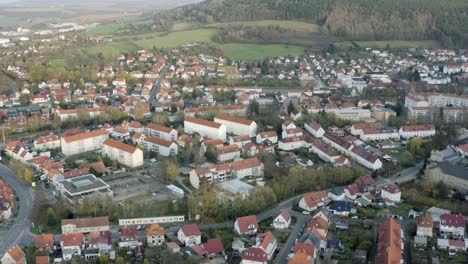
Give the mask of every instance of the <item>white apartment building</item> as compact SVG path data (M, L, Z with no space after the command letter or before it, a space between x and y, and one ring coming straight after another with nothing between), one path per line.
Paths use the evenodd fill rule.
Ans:
M127 144L112 139L108 139L104 141L103 146L101 151L104 157L108 157L112 160L116 160L121 164L133 168L138 167L143 165L143 152L142 150Z
M397 185L392 183L392 184L387 185L382 188L381 193L381 198L383 199L387 199L393 202L400 202L401 200L401 192L398 186Z
M332 149L320 141L319 140L315 140L310 144L310 148L309 151L314 153L318 155L321 159L327 162L334 163L336 162L334 161L340 157L341 156L337 152Z
M232 116L224 114L217 114L214 118L214 122L221 124L222 124L226 127L226 131L227 133L231 133L237 135L247 135L250 137L255 137L256 135L257 129L257 125L255 121L250 120L234 116Z
M174 155L177 155L178 151L178 146L175 142L171 141L168 141L160 138L149 136L150 137L145 137L143 141L143 146L146 150L158 153L158 155L160 155L166 157Z
M190 182L193 187L197 189L201 186L199 185L203 183L212 184L210 183L224 182L232 177L232 173L231 168L229 164L219 164L206 167L202 167L194 169L190 173Z
M95 118L100 115L105 113L107 107L98 107L94 108L89 108L69 109L65 110L61 109L56 110L55 114L59 117L61 121L65 121L72 118L77 118L81 115L88 115L90 119L91 118Z
M290 137L296 137L303 136L303 132L301 128L297 127L298 128L287 129L282 131L282 138L284 139Z
M466 221L465 222L465 218L463 215L455 214L444 214L440 216L440 227L439 225L440 230L443 235L448 235L448 234L462 238L464 238Z
M456 107L468 107L468 96L461 96L456 94L442 93L409 93L405 98L405 107L444 107L450 105Z
M377 141L393 139L399 139L400 137L399 133L396 131L374 129L372 128L370 129L364 129L360 135L360 139L364 140L365 141Z
M434 136L436 132L435 127L435 126L431 124L429 125L416 125L402 126L399 130L399 134L401 138L407 139L415 137L429 137Z
M191 117L186 117L184 121L184 132L188 134L198 133L200 136L208 138L226 140L226 131L227 133L226 127L222 124L202 119Z
M265 141L265 140L269 140L272 144L276 144L278 141L278 137L276 132L274 131L268 131L266 132L262 132L257 134L256 139L257 144L259 144Z
M220 162L224 162L240 158L240 150L238 146L236 145L226 145L228 146L223 146L217 147L218 156L217 159Z
M39 138L36 140L34 140L34 146L35 150L39 151L42 150L47 150L60 148L61 144L60 138L58 136L51 134L49 135L37 137Z
M178 133L175 129L156 124L152 123L149 123L144 129L144 134L148 135L146 136L151 136L163 139L169 141L176 141L178 137Z
M241 179L247 177L262 177L263 175L264 170L264 166L257 157L253 157L253 158L246 159L233 162L231 165L233 175L239 179Z
M308 123L305 123L304 128L305 126L306 131L310 133L313 136L317 138L321 138L324 135L325 131L321 126L321 125L315 122L312 121Z
M104 129L88 132L66 137L61 137L61 149L63 154L68 156L101 149L104 141L108 138L108 132Z
M366 121L366 122L371 120L371 116L372 112L368 109L339 109L333 112L337 118L348 121L352 121L357 122Z
M371 170L377 170L381 168L383 164L382 163L378 157L370 153L369 153L360 147L356 146L352 146L354 147L348 153L351 157L354 161L355 160L363 166Z
M303 136L300 136L296 137L291 137L285 138L279 141L278 146L278 148L287 151L289 151L301 148L306 146L306 143Z

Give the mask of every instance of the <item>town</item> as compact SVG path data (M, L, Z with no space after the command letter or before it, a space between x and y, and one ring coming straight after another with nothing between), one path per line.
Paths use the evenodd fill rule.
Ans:
M166 49L139 49L134 52L123 52L109 60L101 57L72 58L65 63L75 64L73 70L51 67L47 54L52 49L65 49L79 39L76 35L97 26L66 23L33 33L25 29L0 33L2 74L10 85L2 88L0 98L1 145L0 184L0 251L2 264L37 263L230 263L254 264L275 263L462 263L467 260L468 238L466 224L468 217L468 53L467 49L377 48L357 48L344 52L331 47L322 51L306 49L300 54L270 57L254 62L230 58L218 50L197 42ZM109 37L85 39L86 41L111 43Z

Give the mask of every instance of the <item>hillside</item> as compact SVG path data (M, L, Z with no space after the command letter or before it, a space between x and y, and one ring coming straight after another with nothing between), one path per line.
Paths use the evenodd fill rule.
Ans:
M280 20L299 20L319 24L323 32L332 35L354 40L383 40L394 39L409 40L436 39L446 46L468 46L468 1L464 0L329 0L209 0L202 3L183 7L159 14L155 16L155 22L162 27L166 27L175 21L205 24L221 22L265 20L271 19Z

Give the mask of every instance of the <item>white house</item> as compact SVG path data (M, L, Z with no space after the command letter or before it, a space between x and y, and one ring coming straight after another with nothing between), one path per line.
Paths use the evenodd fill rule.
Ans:
M168 141L160 138L149 136L150 137L145 137L143 140L143 146L146 150L158 153L158 155L160 155L166 157L170 156L175 155L178 153L178 146L175 142L171 141Z
M254 247L252 247L245 250L242 256L241 264L267 264L268 262L268 257L267 255L262 249Z
M232 172L229 164L217 164L209 167L201 167L194 169L190 172L190 182L193 187L197 189L203 183L211 184L212 183L223 182L230 179L232 176Z
M309 212L314 210L322 206L328 201L327 196L327 192L325 191L318 191L320 192L309 193L303 196L299 202L299 207L304 210Z
M11 248L4 254L0 260L1 264L25 264L27 263L25 254L18 245L16 245Z
M283 120L282 126L282 130L291 129L296 128L296 126L294 122L290 120L285 120L284 122Z
M283 139L291 137L298 137L303 135L302 129L298 127L290 129L287 129L282 131L282 137Z
M217 160L220 162L224 162L240 158L240 150L238 146L236 145L229 145L225 146L217 147L217 154L218 152Z
M291 217L290 213L288 209L283 209L285 210L281 210L273 219L273 223L272 224L274 229L285 229L289 228L291 221Z
M245 159L233 162L231 165L233 175L238 178L241 179L247 177L262 177L263 175L264 170L264 166L257 157L252 157L254 158Z
M63 259L67 261L71 260L74 257L72 256L76 256L80 257L84 249L85 241L85 236L81 233L73 233L69 234L63 234L61 237L61 241L60 243L62 248L63 258Z
M256 135L257 129L257 125L255 121L250 120L234 116L227 115L223 114L217 114L214 118L214 122L222 124L226 127L226 131L227 133L231 133L237 135L247 135L250 137L255 137Z
M465 224L466 226L465 218L463 215L451 214L444 214L440 216L440 226L439 224L440 232L444 235L450 235L455 236L460 238L464 238L465 230Z
M393 202L400 202L401 200L401 192L398 186L397 185L392 183L392 184L387 185L382 188L381 193L381 198L383 199L387 199Z
M165 241L165 230L158 224L152 224L147 227L146 231L147 243L150 246L158 246L162 245Z
M426 237L431 237L433 236L433 232L434 224L431 214L426 213L421 215L417 217L416 222L417 220L417 229L416 234L417 236Z
M257 134L256 139L257 144L259 144L265 141L265 140L269 140L272 144L276 144L278 141L278 137L276 132L274 131L268 131L266 132L262 132Z
M406 139L414 137L429 137L434 136L436 132L435 127L435 126L431 124L432 125L416 125L402 126L399 130L399 134L402 138Z
M310 133L313 136L317 138L321 138L324 135L325 131L319 124L313 121L312 121L308 123L305 123L304 128L305 126L306 131Z
M222 124L202 119L191 117L185 117L184 124L184 132L188 134L198 133L203 137L215 139L219 139L226 140L226 127Z
M289 151L305 147L306 144L303 136L298 136L296 137L292 137L284 138L278 142L278 148L284 150Z
M178 240L186 246L190 247L194 245L198 245L201 244L201 232L197 224L189 224L181 227L178 232L177 236Z
M277 247L277 241L273 234L272 234L270 230L269 232L261 234L258 234L256 238L256 242L254 246L253 247L259 248L263 250L264 251L266 255L268 260L271 260L274 254Z
M144 134L155 137L163 139L167 141L176 141L178 137L178 134L176 129L171 128L156 124L152 123L149 123L144 129Z
M61 144L60 138L58 136L51 134L44 136L37 137L39 138L36 140L34 140L34 148L39 151L42 150L56 149L60 148Z
M78 134L61 138L61 149L63 154L68 156L73 155L80 154L86 152L98 150L102 148L104 142L108 137L108 133L104 128L99 130Z
M108 157L112 160L116 160L121 164L133 168L138 167L143 165L143 151L140 149L124 143L112 139L108 139L104 141L102 151L103 156Z
M234 224L234 228L235 232L239 235L244 235L249 236L254 235L256 234L259 227L258 221L256 215L248 215L250 216L238 217L236 220Z
M251 139L251 137L247 135L242 135L244 136L231 136L229 140L229 144L235 144L239 146L239 148L241 148L246 144L252 142Z

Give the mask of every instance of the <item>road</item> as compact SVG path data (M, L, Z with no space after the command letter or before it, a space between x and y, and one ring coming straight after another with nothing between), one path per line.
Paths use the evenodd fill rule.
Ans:
M148 101L149 101L150 106L155 106L156 101L155 98L158 91L161 85L162 80L165 79L166 74L170 68L172 64L168 64L160 74L160 75L159 79L155 82L152 88L150 97Z
M392 177L388 178L380 178L376 181L377 185L382 186L391 183L401 183L409 181L416 179L417 176L419 172L423 167L424 166L424 162L420 162L413 167L407 169L393 175Z
M15 192L15 196L19 197L19 202L17 202L15 206L19 209L17 216L14 220L14 224L5 228L4 226L0 231L0 255L3 255L8 249L16 244L24 246L33 241L33 237L30 232L30 225L31 225L29 217L33 203L34 193L28 184L25 183L14 174L7 166L0 164L0 175L3 179Z
M301 214L296 212L291 212L293 216L297 217L297 221L288 237L288 238L277 255L276 256L273 262L274 264L278 264L287 263L288 261L288 256L290 252L291 247L293 246L296 240L299 236L299 232L300 232L303 226L310 217Z

